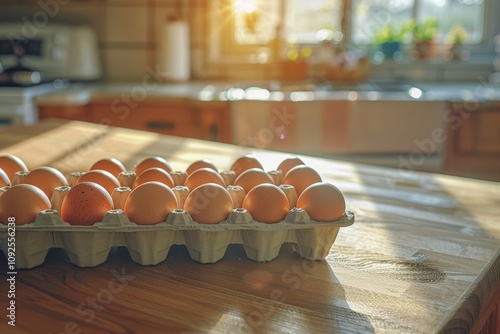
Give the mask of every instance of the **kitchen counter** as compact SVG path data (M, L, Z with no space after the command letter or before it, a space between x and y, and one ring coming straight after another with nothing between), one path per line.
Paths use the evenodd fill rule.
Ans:
M142 266L133 262L126 249L116 248L110 254L106 263L93 268L80 268L70 263L64 251L57 249L50 252L43 265L29 270L18 270L16 278L16 327L8 327L5 315L0 323L1 333L154 333L208 332L221 333L469 333L484 328L484 333L497 333L500 329L500 183L398 170L303 156L303 160L321 174L324 180L337 185L345 194L347 207L356 214L353 226L342 228L327 257L321 261L310 261L299 258L291 245L284 245L278 257L268 263L258 263L248 259L240 245L231 245L223 259L214 264L201 264L191 260L184 246L177 246L170 250L167 260L157 265ZM210 158L220 169L227 169L236 158L247 152L254 153L267 170L274 169L288 154L229 145L73 121L50 120L31 126L11 128L0 133L0 154L10 153L20 156L31 169L43 165L51 165L65 172L88 169L95 160L113 156L130 168L143 157L157 155L167 158L175 170L183 170L195 159ZM0 304L5 313L7 303L6 260L1 256Z
M181 99L193 101L234 101L247 100L270 101L320 101L331 100L388 101L440 101L467 102L500 101L500 87L480 81L472 83L437 83L401 82L401 86L392 82L377 81L358 84L327 84L319 82L310 81L295 83L265 82L257 81L255 82L196 82L161 84L157 83L131 83L127 84L107 83L84 84L80 83L72 84L69 88L37 97L37 103L45 105L56 104L85 104L91 101L110 101L117 98L127 97L135 102L169 99ZM390 89L386 88L388 84Z
M454 174L496 180L495 173L499 161L497 151L489 149L485 156L471 158L470 150L457 162L451 163L450 157L462 154L456 139L451 146L449 136L454 136L455 124L468 123L460 129L460 136L469 134L469 141L487 141L492 148L499 141L494 121L478 121L485 113L479 111L489 109L485 117L494 118L499 109L489 106L500 100L500 87L492 85L478 78L477 82L441 83L371 80L355 84L335 84L314 80L298 82L260 81L246 82L196 82L161 84L147 81L134 84L78 84L54 94L48 94L37 99L41 118L57 117L98 123L107 119L118 126L167 134L213 140L281 151L341 159L385 166ZM450 109L462 111L455 117L450 117ZM128 122L122 119L128 112L132 116Z

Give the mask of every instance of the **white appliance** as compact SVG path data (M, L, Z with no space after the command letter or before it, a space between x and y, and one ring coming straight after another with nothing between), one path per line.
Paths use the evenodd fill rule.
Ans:
M72 81L88 81L100 79L102 72L99 57L97 37L89 26L81 25L49 24L35 28L21 22L16 23L0 23L0 63L4 72L20 63L23 67L38 71L43 75L41 82L59 79L66 79Z
M0 129L15 124L32 124L38 121L38 114L34 100L36 96L52 92L66 88L70 82L84 82L93 81L101 78L101 67L99 58L97 38L90 27L81 25L49 24L37 27L20 22L18 23L0 23Z
M336 158L365 163L396 167L401 167L403 161L409 161L414 169L429 170L438 168L442 165L443 141L434 141L435 131L446 131L443 115L446 109L443 101L404 101L391 100L383 101L313 100L309 101L271 101L243 100L231 102L232 137L233 144L302 154Z

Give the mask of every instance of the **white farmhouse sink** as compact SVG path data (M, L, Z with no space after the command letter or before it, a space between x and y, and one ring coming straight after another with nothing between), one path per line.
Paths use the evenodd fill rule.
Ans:
M341 156L353 161L355 157L368 157L367 164L372 158L389 157L390 161L384 164L397 167L401 162L401 157L407 160L412 156L419 159L417 169L424 166L426 160L442 156L446 134L445 114L446 103L442 101L427 101L410 99L404 100L351 100L342 99L332 100L325 99L306 101L259 101L243 100L231 102L233 144L284 151L300 154L323 156Z

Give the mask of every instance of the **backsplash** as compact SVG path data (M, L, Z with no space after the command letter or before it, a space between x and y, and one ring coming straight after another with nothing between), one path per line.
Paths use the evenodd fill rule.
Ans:
M145 75L148 68L156 69L157 47L157 35L159 28L169 17L188 18L194 18L193 13L203 10L203 1L192 1L150 0L137 1L131 0L83 1L52 0L46 2L56 5L49 8L43 8L36 2L23 5L0 2L0 22L17 21L26 22L36 22L44 17L51 23L87 24L93 27L98 37L101 56L104 72L104 78L109 81L130 81L141 80ZM193 65L197 63L195 59L200 52L196 31L192 31L190 41ZM41 11L49 15L36 14ZM196 73L196 68L191 69ZM194 72L192 77L197 77Z
M50 0L43 2L28 0L24 2L9 0L0 0L0 22L12 21L35 22L46 20L52 23L60 22L78 24L87 24L93 27L98 36L101 59L105 81L114 81L129 82L142 80L151 70L155 71L158 63L158 36L161 27L170 16L188 20L190 29L191 78L197 80L222 79L240 80L255 79L275 79L279 75L277 67L273 63L240 65L208 62L210 40L208 31L208 0L190 0L186 1L170 0ZM492 64L487 61L481 62L421 62L404 64L388 62L372 67L371 78L388 78L409 79L436 82L459 80L470 81L486 80L492 71ZM309 67L309 78L322 78L324 68L314 64ZM51 6L43 7L42 2Z

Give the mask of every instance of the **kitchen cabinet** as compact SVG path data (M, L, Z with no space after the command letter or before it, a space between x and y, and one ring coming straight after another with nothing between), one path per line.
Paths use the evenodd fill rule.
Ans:
M89 111L89 121L93 123L100 123L118 127L140 130L150 131L163 134L185 137L192 137L196 136L198 130L194 111L191 110L187 104L179 103L170 104L152 103L143 103L137 104L134 109L124 104L119 106L106 102L99 102L88 105Z
M132 104L118 103L122 101L105 98L80 105L38 105L39 119L56 118L82 121L132 129L154 132L162 134L216 141L229 142L230 136L229 109L225 103L217 102L193 102L182 99L144 101L144 102Z
M190 106L200 130L196 135L196 138L201 139L229 143L231 139L231 126L229 105L225 102L214 102L192 102Z
M500 102L490 102L486 103L450 103L447 116L448 132L447 145L445 163L445 172L451 174L500 181Z
M348 120L349 136L349 150L356 153L410 155L416 157L412 167L419 167L419 161L441 153L443 149L443 142L437 137L436 132L445 132L443 117L446 104L440 101L393 101L389 100L371 101L363 101L357 100L350 103L350 116Z
M84 104L85 105L38 105L38 115L39 119L52 118L57 118L70 120L89 121L88 107Z

